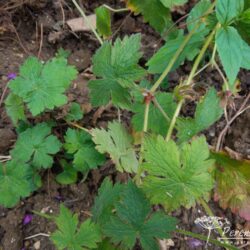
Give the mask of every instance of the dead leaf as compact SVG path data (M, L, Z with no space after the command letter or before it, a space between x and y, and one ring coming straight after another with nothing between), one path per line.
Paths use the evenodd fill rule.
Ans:
M79 17L81 18L77 18L71 19L66 22L69 27L70 27L73 32L82 31L90 31L91 29L88 24L85 20L86 19ZM96 15L95 14L87 16L88 19L90 24L91 24L94 29L96 29Z

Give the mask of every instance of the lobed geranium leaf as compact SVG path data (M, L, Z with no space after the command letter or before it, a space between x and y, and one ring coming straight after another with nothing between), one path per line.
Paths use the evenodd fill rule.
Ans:
M70 84L72 80L74 80L77 74L77 72L74 67L67 65L67 60L62 57L58 57L54 58L43 65L38 59L34 57L29 57L20 68L20 76L19 76L10 82L9 87L13 93L22 98L31 112L34 116L38 115L46 109L52 109L61 106L67 102L67 97L63 94Z
M91 102L95 106L106 105L111 100L115 106L127 109L131 108L129 88L134 88L134 81L141 79L146 71L137 64L141 56L140 49L140 44L141 36L138 34L128 37L126 36L123 40L117 39L112 47L111 42L105 42L97 51L93 59L93 71L96 76L102 79L92 80L89 83Z
M221 28L217 31L216 36L216 43L219 55L224 69L229 80L229 84L230 90L234 92L234 84L239 71L242 64L243 56L242 50L243 48L243 41L237 31L234 27L228 26L230 27L225 28Z
M56 176L56 181L61 184L67 185L75 183L77 180L77 170L70 164L64 160L61 160L60 163L63 168L63 172L62 172Z
M177 128L178 132L177 137L179 138L179 142L183 142L188 140L190 139L195 135L204 130L208 128L217 121L221 117L223 113L223 109L220 105L220 100L215 89L211 88L204 97L198 104L196 108L195 117L193 118L179 118L177 121Z
M115 207L116 209L116 215L112 216L109 222L106 223L103 228L104 233L116 244L121 243L121 245L127 249L132 249L135 244L137 239L139 240L143 250L160 250L159 246L156 241L156 238L161 239L170 238L170 232L174 230L176 225L176 219L168 216L161 212L157 212L150 216L151 209L150 204L141 190L137 187L130 180L122 193L120 202L117 203Z
M238 1L232 0L218 0L216 3L216 14L217 18L221 24L226 25L230 23L233 19L239 16L244 9L244 0L236 0Z
M159 136L157 137L148 137L145 139L144 148L145 163L143 166L147 174L143 182L143 188L153 204L162 204L166 210L171 211L178 208L183 205L189 207L195 204L196 199L200 198L209 192L213 187L213 180L211 174L209 173L209 169L213 164L213 160L209 160L209 150L204 136L192 141L192 144L184 143L179 148L173 140L166 142L163 137Z
M129 9L136 13L141 13L143 16L145 21L149 23L157 32L161 33L165 32L163 31L172 24L170 10L163 5L160 0L143 0L145 1L137 0L127 0L127 5Z
M6 99L5 102L6 109L7 113L10 117L15 126L16 124L17 126L18 121L26 119L24 111L24 104L22 98L12 93L10 93Z
M53 159L52 155L56 154L60 150L61 144L59 140L53 135L51 135L51 128L48 124L44 123L40 123L34 127L26 129L24 132L20 133L14 148L11 152L12 157L18 161L27 163L28 161L33 166L37 168L47 168L51 167L53 163Z
M147 66L149 67L148 69L150 73L162 73L166 68L173 57L183 42L185 38L184 34L180 34L177 38L173 39L167 41L163 47L148 61ZM198 33L198 34L192 36L192 37L176 61L172 69L171 68L172 71L179 67L185 60L186 59L191 60L198 54L200 46L201 46L204 38Z
M111 16L110 12L106 7L102 6L99 7L95 9L96 17L96 21L97 29L100 34L105 37L110 37L108 36L112 35L111 26Z
M223 209L230 208L232 212L237 213L246 220L250 221L250 161L244 160L239 161L231 158L225 153L221 152L217 153L211 152L211 158L215 160L217 164L215 175L216 185L214 197L215 201L218 201L220 205Z
M55 221L57 226L57 230L51 235L51 239L59 250L65 250L63 249L74 250L81 250L92 249L97 247L97 243L101 241L101 237L100 228L96 224L92 223L90 219L87 220L78 227L79 222L78 217L75 213L74 216L67 208L62 205L60 207L60 213L55 219Z
M169 119L167 120L159 109L157 108L153 102L151 102L149 110L148 129L153 132L158 134L165 135L169 127L171 119L175 111L177 105L174 101L173 95L169 93L160 93L155 96L156 100L160 105L168 116ZM144 114L145 110L145 105L143 105L143 99L142 95L140 95L133 107L133 111L135 114L132 119L132 123L133 127L136 131L142 131L143 129Z
M123 125L117 122L109 123L107 131L103 129L93 129L92 133L93 137L93 141L94 141L96 145L96 149L101 153L108 153L115 164L118 171L125 171L130 173L132 172L136 172L138 167L138 162L132 143L133 140L131 135L127 132Z
M94 205L92 209L93 219L93 221L99 224L103 225L103 224L108 222L109 221L112 214L112 212L116 203L120 198L121 191L123 190L123 185L119 184L115 184L114 186L108 178L106 178L103 182L101 186L98 191L98 195L95 199Z
M69 154L73 154L74 158L73 162L75 169L82 172L86 172L97 167L105 162L105 156L99 153L95 148L95 146L92 140L91 135L84 131L80 131L71 129L69 128L66 133L65 140L64 148L66 149Z
M0 204L6 207L10 208L16 205L18 201L22 198L29 196L32 191L32 181L29 180L30 173L28 165L24 163L14 160L13 160L6 163L0 163Z

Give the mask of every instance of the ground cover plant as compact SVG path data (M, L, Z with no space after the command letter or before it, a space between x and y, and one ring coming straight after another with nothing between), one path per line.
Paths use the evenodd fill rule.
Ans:
M93 169L100 168L110 159L116 172L123 173L127 181L114 183L110 178L104 178L87 219L82 221L64 205L60 204L60 213L54 216L34 211L34 213L53 221L57 228L49 236L57 249L132 249L136 248L148 250L161 249L160 240L169 239L173 233L190 236L205 241L213 246L229 249L239 249L226 240L222 241L180 229L177 220L171 213L182 207L190 208L198 204L203 206L208 216L214 216L207 203L211 199L217 200L223 210L227 208L247 221L250 221L250 163L246 160L231 159L221 148L222 137L218 137L217 145L213 147L209 145L203 132L222 118L227 120L227 129L236 117L248 109L243 105L233 120L227 118L228 110L232 108L241 88L238 76L240 69L250 70L250 60L249 31L245 28L250 22L250 2L246 0L201 0L192 8L185 21L184 28L180 28L172 19L171 10L186 3L186 0L127 0L125 9L114 9L106 5L96 8L97 28L92 30L100 44L92 59L92 70L93 76L88 83L90 101L92 106L98 109L110 105L116 110L119 118L108 122L107 126L88 128L82 124L83 113L78 102L72 102L67 113L61 118L65 124L62 138L55 132L59 121L51 119L42 122L40 117L54 111L68 103L66 92L78 75L77 69L68 63L68 53L62 49L52 58L44 62L33 56L26 59L16 76L8 83L9 93L4 103L6 111L15 126L18 137L8 157L0 162L0 205L10 209L43 186L42 173L58 165L60 170L57 174L56 181L63 185L85 181ZM159 33L163 42L161 48L146 62L142 62L141 41L141 34L137 33L112 39L112 13L129 11L135 15L142 15L146 23ZM220 87L207 84L205 78L202 84L196 81L196 77L209 67L217 70L224 83ZM169 73L179 68L187 61L192 65L190 72L173 88L166 86ZM183 116L182 109L190 99L195 105L194 117ZM121 118L122 112L129 112L132 118L125 122ZM86 19L85 11L73 0L73 4ZM221 237L225 236L220 225L215 225Z

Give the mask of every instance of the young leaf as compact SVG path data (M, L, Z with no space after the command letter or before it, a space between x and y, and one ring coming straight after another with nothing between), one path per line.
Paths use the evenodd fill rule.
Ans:
M180 34L177 38L170 40L168 40L164 46L148 61L147 66L149 66L149 72L153 74L158 73L162 73L165 69L173 57L185 38L183 34ZM193 36L192 37L178 58L172 69L172 71L179 67L184 61L186 59L191 60L198 54L200 46L201 46L203 41L203 37L199 34Z
M101 186L98 191L98 195L95 199L94 205L92 209L93 221L99 224L103 225L103 224L108 222L109 221L112 214L112 210L113 210L116 203L120 198L121 191L123 190L123 185L119 184L115 184L114 186L108 178L106 178L103 182Z
M243 41L242 39L235 28L231 27L227 27L226 29L222 28L221 28L217 31L216 38L216 43L219 55L224 69L229 80L230 88L233 92L234 88L234 84L242 63L243 55L242 53Z
M64 148L66 149L69 154L73 154L74 158L73 162L75 169L82 172L86 172L97 167L105 162L105 156L99 153L96 149L91 137L87 132L83 131L74 130L69 128L66 133L65 140Z
M183 205L188 207L193 206L196 200L209 192L213 187L213 180L211 174L209 173L209 169L213 164L213 160L208 160L209 154L209 150L204 136L195 140L190 144L186 143L179 147L172 141L166 142L163 137L159 136L157 137L150 137L146 138L144 146L146 163L144 164L144 168L147 174L143 182L143 188L153 204L162 204L166 210L171 211L178 208Z
M96 149L101 153L108 153L115 164L117 168L117 170L122 172L125 171L129 173L136 172L138 167L138 162L132 143L132 138L123 126L123 125L117 122L112 122L114 123L109 123L107 131L103 129L94 129L92 133L93 137L93 141L94 141L96 145Z
M6 163L0 163L0 204L6 207L10 208L16 205L17 202L22 198L29 196L32 190L32 184L29 180L29 169L27 165L23 163L19 162L15 160L13 160Z
M60 162L63 168L63 172L57 175L56 177L56 181L61 184L66 185L72 184L76 182L77 180L77 171L72 165L67 163L65 160L61 160Z
M163 135L166 135L167 130L169 126L171 119L174 113L176 108L176 104L174 101L173 95L169 93L159 93L155 98L156 98L156 100L161 106L168 116L168 120L164 116L160 110L156 107L154 103L150 104L149 114L148 125L148 129L153 132L156 133ZM144 115L145 105L143 105L143 97L140 96L136 102L133 107L133 111L135 114L132 119L133 128L137 131L142 131L143 129L143 125Z
M65 250L63 249L74 250L85 250L86 248L91 249L97 247L97 243L101 241L101 235L99 227L96 224L92 223L90 219L87 220L78 227L79 222L77 214L74 215L65 207L62 204L60 207L60 214L55 219L56 224L58 229L51 235L51 239L59 250Z
M169 27L172 22L171 19L171 15L169 9L164 6L159 0L143 0L145 1L137 0L127 0L127 5L129 9L136 13L141 13L143 16L145 21L149 23L157 32L162 33L168 27Z
M91 91L90 95L91 97L91 102L95 107L97 106L106 105L111 99L115 106L127 109L131 108L130 107L130 99L129 88L134 87L134 81L141 79L145 73L144 69L140 67L137 63L141 56L140 51L139 53L141 36L139 34L126 37L123 40L117 39L114 44L114 46L109 42L105 42L99 50L95 53L93 61L93 71L96 76L102 79L93 80L89 82L89 86Z
M83 117L83 111L81 109L80 105L77 103L74 102L72 103L71 104L70 110L66 117L66 120L69 121L77 121L82 119Z
M204 36L206 36L209 32L210 29L208 28L204 14L208 11L211 6L211 1L209 0L202 0L198 2L190 12L189 15L187 19L187 26L190 33L201 19L204 20L196 31L196 32L201 34Z
M20 120L24 120L26 119L24 111L24 106L22 98L12 93L10 93L5 101L6 110L8 115L9 115L11 119L15 126L18 122Z
M172 8L172 7L181 5L185 4L188 0L160 0L163 5L168 8Z
M196 109L195 116L194 118L179 118L177 121L177 128L178 132L177 137L179 138L179 142L183 142L188 140L192 138L193 136L206 129L216 122L222 116L223 112L223 110L220 105L220 100L215 89L211 88L207 93L204 98L198 104Z
M34 167L39 168L47 168L51 167L53 163L53 159L52 155L56 154L60 150L61 144L59 140L53 135L51 135L51 127L45 123L41 123L32 128L29 128L20 134L16 142L15 147L11 152L12 157L17 160L21 162L30 162Z
M216 14L217 18L221 24L225 25L229 24L232 20L240 15L240 14L244 9L244 0L218 0L216 3Z
M95 9L96 17L96 21L97 29L100 34L105 37L108 37L112 35L111 26L111 16L110 12L106 7L102 6L99 7Z
M170 238L170 232L174 230L176 225L176 221L175 218L169 217L161 212L157 212L150 216L151 209L150 204L140 189L138 188L130 181L125 188L122 194L121 202L117 203L116 208L116 215L112 217L110 221L104 225L104 233L116 244L121 242L122 246L129 249L133 248L135 244L137 239L139 239L143 250L158 250L160 249L155 239L156 238L161 239Z
M227 154L223 153L212 153L211 156L212 159L216 160L217 166L215 173L216 187L214 197L215 201L218 201L220 205L223 209L230 208L233 213L239 213L240 216L249 221L250 221L250 209L249 211L250 203L250 161L245 160L241 161L235 160L230 158Z
M53 58L44 65L35 57L29 57L25 62L20 69L20 76L19 76L10 82L9 87L14 94L22 98L27 105L31 112L34 116L38 115L46 109L52 109L55 107L59 107L67 102L67 97L63 94L70 84L72 80L74 80L78 72L71 66L67 66L67 60L62 57Z

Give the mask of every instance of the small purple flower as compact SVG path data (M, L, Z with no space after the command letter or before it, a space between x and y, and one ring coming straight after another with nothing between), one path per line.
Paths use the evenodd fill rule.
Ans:
M32 221L33 217L32 214L26 214L23 219L23 225L27 225L28 224Z
M16 73L9 73L7 76L8 80L12 80L16 78L17 77Z
M191 238L192 239L188 239L188 245L190 249L196 248L202 246L203 244L201 241L197 239Z

